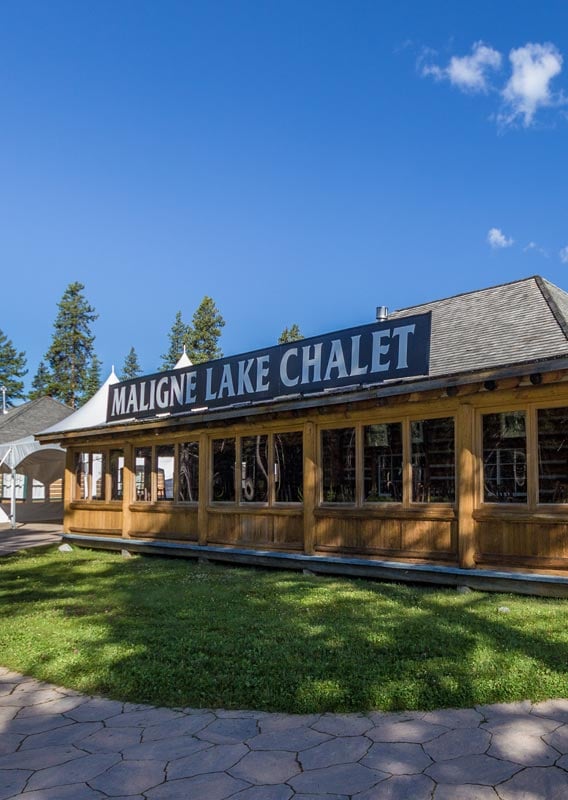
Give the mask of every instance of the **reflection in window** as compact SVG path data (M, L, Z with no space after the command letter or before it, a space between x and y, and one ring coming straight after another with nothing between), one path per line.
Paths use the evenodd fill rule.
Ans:
M402 423L388 423L365 426L364 431L364 499L369 502L402 502Z
M109 464L110 462L111 490L111 500L121 500L123 497L123 476L124 460L123 451L118 449L113 449L110 452Z
M103 500L105 495L104 478L105 471L104 456L102 453L91 453L91 499L96 500Z
M179 466L178 481L179 485L178 494L178 498L180 502L197 502L199 498L199 443L195 441L184 443L179 446Z
M38 480L34 478L32 480L32 501L45 501L46 497L46 489L45 485Z
M273 444L275 495L276 502L302 502L303 498L303 435L301 431L274 435Z
M538 409L538 447L539 469L539 503L568 503L568 407Z
M212 497L213 501L224 502L235 502L235 468L236 450L234 438L224 438L213 440L213 466Z
M161 445L156 448L156 461L157 471L156 496L157 500L173 500L174 454L174 445Z
M527 466L525 413L521 411L483 415L483 459L484 481L484 502L490 502L527 503Z
M135 473L136 495L136 500L141 501L151 501L151 471L152 447L135 448Z
M77 453L75 457L75 499L88 499L89 495L88 479L89 477L89 453Z
M267 502L268 498L268 437L263 435L241 437L241 471L240 475L241 481L241 499L245 502Z
M453 418L417 420L411 423L412 502L453 502L455 498L455 463L454 422Z
M350 503L355 501L355 480L356 470L355 447L355 428L345 428L341 429L323 430L322 435L323 498L323 502L336 503Z

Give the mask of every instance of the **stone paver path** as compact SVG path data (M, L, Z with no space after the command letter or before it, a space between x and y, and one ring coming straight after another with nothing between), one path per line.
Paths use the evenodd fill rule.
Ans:
M508 800L568 800L568 700L554 700L533 704L526 702L431 712L291 715L258 712L193 709L165 709L106 700L49 685L0 668L0 800L104 800L291 800Z

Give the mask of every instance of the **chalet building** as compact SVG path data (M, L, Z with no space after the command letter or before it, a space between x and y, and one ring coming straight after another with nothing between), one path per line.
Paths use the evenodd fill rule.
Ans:
M72 543L138 552L152 552L301 569L553 594L568 594L568 294L537 276L392 312L382 308L376 323L196 366L184 357L174 370L120 383L113 374L89 405L38 435L40 441L66 448L65 538Z

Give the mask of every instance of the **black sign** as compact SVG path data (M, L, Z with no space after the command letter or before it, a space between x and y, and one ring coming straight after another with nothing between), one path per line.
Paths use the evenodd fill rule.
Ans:
M289 394L307 394L348 385L377 383L385 380L428 374L431 325L431 314L427 313L354 328L217 360L121 382L109 387L107 421L148 418L164 414L221 407L244 402L268 400Z

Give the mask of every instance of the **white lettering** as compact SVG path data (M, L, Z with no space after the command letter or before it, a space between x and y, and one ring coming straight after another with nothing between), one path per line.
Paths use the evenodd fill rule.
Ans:
M213 400L217 398L217 394L212 391L212 374L214 368L210 367L206 369L206 398L205 396L206 401Z
M115 389L113 393L113 398L112 405L111 416L117 416L125 413L125 404L126 400L125 395L127 387L123 386L118 389Z
M150 381L150 397L148 407L152 411L155 407L155 392L156 380L154 379Z
M389 369L390 364L390 360L383 363L381 361L381 356L388 353L390 346L389 344L385 345L382 344L382 339L390 339L390 330L384 330L380 331L375 331L371 334L373 339L372 350L370 373L385 371Z
M392 336L399 338L399 348L397 369L403 369L408 367L407 359L408 351L408 336L415 333L415 324L411 325L408 325L394 328Z
M283 384L288 387L292 387L298 384L299 378L298 376L294 378L290 378L288 372L288 361L292 356L297 357L298 355L298 348L294 347L289 349L283 354L280 365L280 379Z
M142 381L140 385L140 397L139 410L140 412L148 410L148 405L145 401L145 397L146 381Z
M351 336L351 367L350 376L355 376L367 374L368 369L368 365L359 365L360 351L360 345L361 335Z
M302 376L301 383L304 384L312 382L321 382L321 359L322 343L313 344L314 354L311 358L309 352L312 346L308 345L302 347ZM311 382L310 380L309 373L310 367L313 367L313 376Z
M196 394L197 372L193 371L187 374L186 390L185 401L186 404L194 403L196 400Z
M173 407L176 401L178 405L182 405L183 401L183 389L186 376L183 372L180 376L172 375L170 379L170 390L169 405Z
M342 345L340 340L336 339L331 341L331 349L324 377L324 381L330 380L332 370L337 370L337 379L347 377L347 373Z
M158 382L156 390L156 403L159 408L166 408L168 404L168 388L167 386L169 379L167 376L163 376Z
M237 391L238 395L242 395L246 393L253 393L254 391L253 385L249 375L250 370L255 360L251 358L246 361L244 360L238 362L238 389Z
M269 382L265 382L264 379L268 377L269 371L269 361L270 359L269 354L256 358L257 364L257 369L256 392L265 391L269 390Z
M134 413L138 412L138 402L137 398L136 385L131 385L129 388L129 396L126 409L126 413L134 412Z
M235 393L231 370L231 365L232 364L228 363L224 365L218 393L218 397L222 398L224 390L226 391L228 397L234 397Z

